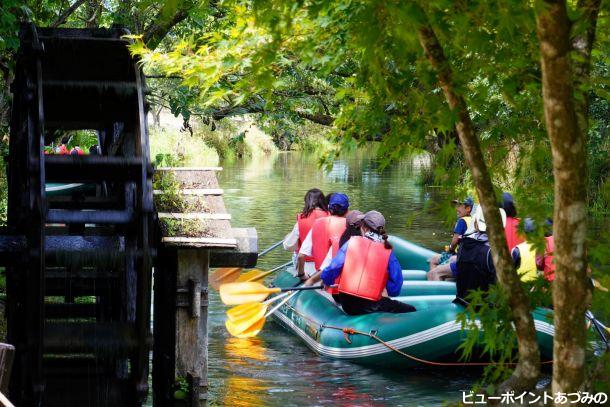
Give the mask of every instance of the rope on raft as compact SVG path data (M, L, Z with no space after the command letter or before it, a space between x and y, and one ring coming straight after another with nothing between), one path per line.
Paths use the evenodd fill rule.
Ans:
M504 363L492 362L438 362L422 359L406 353L380 338L376 335L369 332L360 331L353 328L339 327L320 323L302 314L290 305L286 304L291 310L302 318L307 320L315 325L317 325L322 329L328 328L343 332L346 341L351 344L350 335L354 335L356 334L366 336L377 341L391 350L407 358L420 363L436 366L479 366L502 365L517 365L517 362L508 362ZM541 364L553 364L552 360L547 361L542 361Z

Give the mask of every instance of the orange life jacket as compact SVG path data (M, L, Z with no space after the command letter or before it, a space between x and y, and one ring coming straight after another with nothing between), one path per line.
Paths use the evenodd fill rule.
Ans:
M525 240L522 236L517 233L517 229L520 222L519 218L507 217L506 219L505 234L509 252L513 252L511 250L519 244L524 242Z
M338 248L338 241L346 228L346 221L344 217L332 216L328 216L317 220L313 223L312 230L312 255L315 265L316 270L319 270L323 262L327 255L329 248L333 246ZM335 239L337 241L335 245L332 244ZM333 247L333 256L336 252Z
M380 300L384 289L388 280L388 267L391 250L385 248L384 244L376 242L366 238L356 236L351 238L348 243L345 261L340 280L338 290L339 292L374 301Z
M316 208L306 217L301 214L297 214L297 220L299 235L296 252L298 253L301 247L303 241L304 241L312 227L314 221L320 218L326 217L330 214L322 209ZM313 257L306 257L305 261L309 262L313 261Z
M550 236L546 237L545 236L546 244L544 255L544 266L543 270L545 279L549 281L553 281L555 277L555 271L556 267L553 262L554 244L554 236Z

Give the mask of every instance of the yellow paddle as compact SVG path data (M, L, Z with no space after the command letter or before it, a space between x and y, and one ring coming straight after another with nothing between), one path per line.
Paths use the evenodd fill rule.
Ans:
M256 315L260 309L264 309L263 315L265 313L270 303L289 295L289 293L285 293L273 297L263 302L259 302L249 303L238 305L232 308L227 311L227 315L228 319L234 321L243 317Z
M296 287L283 288L277 287L270 288L258 282L239 282L235 283L222 284L219 291L222 302L227 305L236 305L264 301L270 294L282 292L302 290L320 289L324 287L320 285L316 286Z
M235 282L242 282L257 281L262 279L268 275L280 269L288 266L292 264L292 262L287 262L268 271L257 269L253 269L241 274L242 268L219 268L211 275L209 280L210 286L216 290L219 290L220 285Z
M270 311L266 312L269 302L273 301L284 295L278 296L264 303L259 303L260 306L253 310L251 313L243 314L235 319L227 319L225 325L229 333L233 336L240 338L246 338L256 336L263 327L267 317L272 314L295 295L299 293L296 291L284 298L284 299Z
M240 276L241 268L233 267L235 268L218 268L210 277L209 282L210 286L216 290L223 284L232 282L236 280Z

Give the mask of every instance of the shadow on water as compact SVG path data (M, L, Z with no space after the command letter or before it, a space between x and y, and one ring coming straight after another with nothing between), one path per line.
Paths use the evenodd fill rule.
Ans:
M217 293L210 296L209 335L210 404L243 406L260 405L284 406L313 405L365 406L436 405L461 399L461 390L468 390L480 371L432 370L412 370L405 372L375 370L351 363L323 358L315 354L298 339L269 320L257 338L249 339L230 338L224 327L226 309L219 300ZM220 184L225 192L224 199L234 227L253 226L258 230L260 250L282 239L294 225L296 214L302 207L304 194L309 188L318 187L326 193L334 191L343 192L349 196L352 209L368 210L379 209L386 217L389 231L425 246L438 249L450 238L450 229L439 216L427 213L426 206L442 198L428 192L416 183L420 162L407 161L390 166L382 170L369 152L357 152L335 162L332 171L324 171L317 166L317 157L293 153L223 164L224 170L220 175ZM260 266L269 267L282 263L290 258L290 254L278 249L261 259Z

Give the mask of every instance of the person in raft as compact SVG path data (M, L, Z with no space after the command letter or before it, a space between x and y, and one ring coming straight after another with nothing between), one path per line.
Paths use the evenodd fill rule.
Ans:
M503 199L501 207L506 212L506 218L505 235L509 251L519 244L524 242L525 238L518 233L518 227L520 220L517 216L517 212L512 195L507 192L503 192L502 199Z
M430 271L427 275L427 279L431 281L453 280L452 271L451 273L450 264L456 261L455 251L461 238L465 235L473 232L471 214L474 204L473 198L467 196L463 201L453 200L452 203L456 205L457 221L454 227L452 240L444 253L435 255L429 260L430 266Z
M302 211L297 215L295 224L291 232L283 239L283 246L285 250L294 252L293 261L296 270L297 262L298 253L315 220L329 216L326 199L322 191L316 188L312 188L304 195L304 206ZM304 275L309 276L314 274L316 270L311 256L304 258Z
M538 269L536 263L536 250L533 244L526 240L524 242L520 243L513 248L511 252L511 255L515 269L523 282L531 281L536 279L538 275ZM524 231L527 236L531 235L535 229L534 221L530 218L524 218Z
M297 262L297 274L302 280L306 280L310 283L319 280L319 272L323 263L327 256L330 248L332 248L332 257L338 250L338 243L341 236L346 228L346 222L345 217L348 211L349 205L349 199L345 194L339 193L333 193L329 200L328 207L331 216L329 216L315 220L299 251ZM306 275L304 266L306 258L312 258L313 260L315 271L314 275Z
M475 232L465 238L461 241L458 249L456 262L449 265L456 280L456 298L453 302L458 304L467 305L466 297L472 291L479 289L487 291L491 285L496 282L496 274L489 245L489 240L487 234L487 228L481 205L479 205L475 211L473 218L474 228ZM504 210L500 208L500 212L503 226L505 225L506 217Z
M329 266L322 271L321 276L324 285L329 286L338 283L338 290L341 304L344 312L350 315L359 315L377 312L404 313L416 311L414 306L382 296L385 288L389 296L399 296L403 282L401 266L393 252L385 230L385 220L382 214L376 211L370 211L365 214L357 216L362 220L361 230L362 236L353 236L344 244L333 258Z
M338 239L338 244L335 245L336 236L331 239L331 246L328 251L327 255L320 268L321 271L328 266L339 248L349 241L352 236L362 236L361 229L363 213L357 210L352 210L347 213L345 218L346 224L346 228L342 235ZM304 283L305 286L309 286L319 281L321 272L318 272ZM327 291L331 294L336 303L340 303L340 297L337 288L329 288Z

